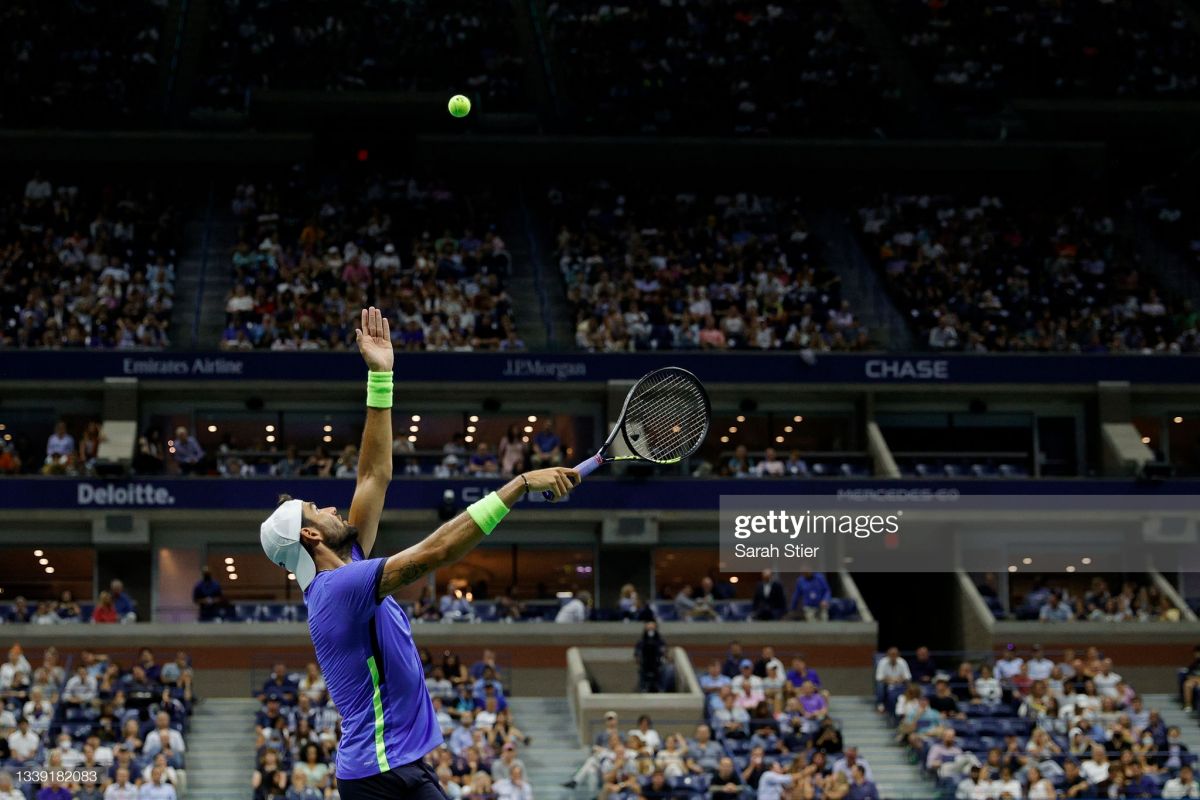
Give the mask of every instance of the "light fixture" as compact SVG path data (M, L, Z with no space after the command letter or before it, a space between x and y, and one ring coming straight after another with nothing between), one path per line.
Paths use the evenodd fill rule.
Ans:
M265 426L265 429L267 433L273 433L275 430L275 426L269 424Z
M216 425L209 425L207 429L209 433L215 433L218 429Z
M739 577L735 575L730 577L729 582L732 584L737 584L739 581Z
M52 574L55 572L55 568L52 566L46 566L45 569L46 574Z
M238 580L239 576L235 573L230 573L227 577L231 580Z
M174 441L170 439L169 439L167 443L169 447L173 447L174 445Z
M224 561L225 561L226 564L233 564L234 562L234 558L232 557L226 557Z
M739 423L743 423L747 420L746 419L744 415L738 415L735 420Z
M467 433L475 433L477 429L476 425L471 425L466 428Z
M43 557L39 559L39 564L43 566L45 566L49 564L49 560L48 559Z
M415 435L410 435L407 440L411 443L415 443L417 440L417 436Z
M273 435L267 435L265 440L269 443L273 443L276 441L276 437Z
M792 422L799 423L803 421L803 416L799 415L795 415Z
M12 434L5 433L7 434L4 435L4 440L7 441L12 441Z
M1089 557L1083 557L1080 562L1084 565L1089 565L1092 563L1092 559Z
M735 426L730 426L729 431L730 435L731 434L737 433L738 428Z
M227 572L232 573L236 572L236 568L235 566L231 564L227 564L226 567Z
M176 453L176 449L174 447L170 447L169 450L169 452L173 454Z
M1073 573L1076 571L1076 567L1073 565L1067 565L1065 569L1065 571L1069 573Z
M1026 565L1031 565L1033 561L1034 560L1030 557L1027 557L1023 558L1022 563Z
M463 438L466 443L470 443L474 442L474 436L468 435Z
M469 421L473 423L475 423L479 421L479 416L477 415L473 415L469 417Z
M415 414L411 416L411 421L415 423L417 423L421 421L421 419L420 415Z
M775 438L776 443L783 443L785 438L781 435Z
M417 425L410 425L409 429L410 433L415 433L419 431L419 426Z
M524 433L532 433L533 427L528 425L523 428Z
M35 557L40 557L44 555L44 551L40 549L36 549L33 553Z
M726 435L722 435L724 436L721 436L720 441L723 443L728 443L730 438Z
M530 415L526 418L528 422L533 423L537 422L537 416L535 415Z
M1013 573L1014 573L1018 571L1018 567L1015 565L1012 565L1008 566L1008 572Z
M288 573L287 579L290 581L295 581L296 577L294 573Z
M326 435L322 437L323 442L328 443L332 442L332 436L328 435Z
M528 443L530 440L528 435L522 437L523 444L524 443Z
M1175 416L1172 421L1176 424L1181 424L1183 421L1183 417L1181 416ZM2 425L0 425L0 429L4 429Z
M784 429L783 429L785 433L790 433L794 432L794 427L790 425L784 427Z
M1141 440L1142 443L1147 445L1151 443L1151 438L1148 436L1143 436Z
M332 430L332 426L330 425L325 425L322 430L326 433L330 433Z
M6 430L6 425L1 423L0 424L0 431Z

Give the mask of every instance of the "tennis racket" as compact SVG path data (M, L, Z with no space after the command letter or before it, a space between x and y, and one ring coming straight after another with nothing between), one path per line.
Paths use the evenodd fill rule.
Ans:
M605 463L616 461L642 461L660 464L676 463L696 452L708 432L711 414L711 406L706 390L694 374L679 367L665 367L651 372L639 379L627 395L618 421L597 453L574 467L583 478ZM549 500L554 496L548 491L542 494Z

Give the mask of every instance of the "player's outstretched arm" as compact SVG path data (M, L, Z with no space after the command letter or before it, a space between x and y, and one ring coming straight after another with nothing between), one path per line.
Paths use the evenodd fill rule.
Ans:
M361 326L357 331L357 343L371 375L386 375L386 383L389 388L387 407L372 407L369 393L366 420L361 443L357 473L357 483L349 514L349 522L358 529L358 540L363 553L369 556L376 539L387 488L392 476L392 429L390 391L394 354L390 336L390 324L379 308L372 307L361 311ZM369 378L374 382L383 378Z
M527 491L537 493L549 490L556 500L568 493L581 479L576 470L558 467L527 472L511 480L493 494L486 497L441 526L424 540L389 558L385 563L377 592L379 598L386 597L437 568L456 562L477 545L499 520Z

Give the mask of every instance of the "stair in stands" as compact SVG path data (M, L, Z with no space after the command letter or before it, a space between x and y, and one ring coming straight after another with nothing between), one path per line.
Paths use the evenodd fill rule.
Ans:
M187 763L188 785L187 800L229 800L251 796L250 784L255 765L255 715L259 708L257 701L251 698L209 698L198 704L193 715L187 742Z
M1200 752L1200 726L1198 726L1196 714L1184 712L1178 694L1142 694L1143 706L1146 710L1157 710L1168 727L1175 726L1180 729L1182 740L1192 754Z
M532 739L531 745L521 748L519 755L528 772L528 778L537 800L578 800L582 795L561 786L563 782L568 781L586 758L588 751L578 745L578 736L566 698L530 697L508 698L513 717L522 731Z
M874 697L834 696L831 705L831 714L840 724L844 742L849 746L857 746L860 755L870 766L881 797L885 800L926 800L935 794L935 786L923 777L918 766L910 762L905 749L894 743L895 732L888 724L887 718L876 713Z

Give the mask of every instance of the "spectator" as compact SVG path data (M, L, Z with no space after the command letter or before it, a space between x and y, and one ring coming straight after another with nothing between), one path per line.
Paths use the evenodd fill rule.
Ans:
M160 752L169 751L168 761L177 761L171 766L182 767L182 761L181 757L186 751L185 742L180 732L171 727L171 719L169 714L161 711L156 717L156 728L146 735L142 750L143 756L153 756Z
M782 587L774 578L772 569L764 569L762 573L762 580L755 590L753 598L752 614L755 619L764 620L778 620L785 614L787 609L785 595Z
M54 772L51 772L49 779L38 792L36 796L37 800L72 800L72 792L62 784Z
M467 466L468 473L472 475L490 475L499 473L499 467L496 458L490 451L486 442L479 442L476 448L476 452L471 456Z
M151 769L150 780L140 787L137 800L176 800L177 796L175 789L171 784L164 782L165 770L162 766L156 766Z
M528 445L523 439L519 427L512 423L508 428L504 437L500 440L497 451L499 456L499 464L500 474L504 476L511 476L517 474L523 470L528 450Z
M856 764L852 769L850 775L850 787L845 797L849 800L880 800L880 796L876 786L869 776L867 770L863 764Z
M97 603L93 611L91 621L94 623L102 623L111 624L118 623L120 619L112 597L111 593L107 591L101 591L98 597Z
M169 443L174 450L175 461L184 475L191 475L201 473L204 467L203 463L205 452L195 437L189 434L188 430L184 425L176 428L174 441Z
M132 781L130 770L126 767L119 767L115 772L113 782L109 784L105 791L104 800L138 800L138 786Z
M892 647L887 650L885 657L879 660L876 666L875 678L877 710L880 714L885 712L885 699L889 690L906 685L913 678L906 660L900 656L898 648Z
M651 620L644 623L643 635L635 647L635 659L638 664L638 672L639 678L638 691L656 693L662 690L663 666L668 650L657 629L657 623Z
M496 800L533 800L533 791L530 785L524 778L524 768L519 764L511 767L508 778L497 780L493 785Z
M60 419L56 424L53 432L47 441L45 464L43 470L43 474L65 474L73 463L76 456L76 445L74 437L68 433L66 423Z
M542 430L537 433L533 440L533 448L532 461L534 468L539 468L559 465L562 461L562 442L555 432L553 419L549 418L543 421Z
M210 568L206 564L202 569L202 578L193 588L193 602L198 606L199 616L199 621L211 621L220 616L225 604L223 593L220 583L213 578Z
M555 623L579 623L587 621L591 602L590 592L585 591L579 591L574 593L573 597L558 610L555 619Z
M915 652L914 660L909 665L913 681L923 685L928 685L932 683L938 671L936 664L932 658L928 647L919 646Z
M273 666L271 674L265 682L258 698L262 703L274 699L290 705L296 702L298 688L288 672L285 664L279 662Z
M755 467L755 473L757 477L783 477L786 473L786 468L785 464L777 455L774 447L767 447L764 452L764 458Z
M1200 798L1200 784L1195 779L1193 769L1190 765L1183 765L1176 776L1167 780L1162 789L1161 797L1165 800L1176 800L1180 798Z
M28 719L22 716L17 721L17 729L8 735L8 746L14 760L20 762L29 762L35 760L41 748L40 736L32 730Z
M26 800L25 795L14 787L12 774L6 770L0 772L0 800ZM1177 795L1182 798L1185 795Z
M1039 619L1044 622L1055 622L1068 621L1073 618L1073 614L1069 606L1063 603L1059 595L1055 593L1051 593L1048 598L1046 603L1042 606L1039 612Z
M796 580L789 607L791 615L797 617L801 615L808 621L827 621L832 591L823 572L804 571Z
M739 800L745 787L732 759L728 757L723 757L713 778L710 788L710 796L715 800Z

